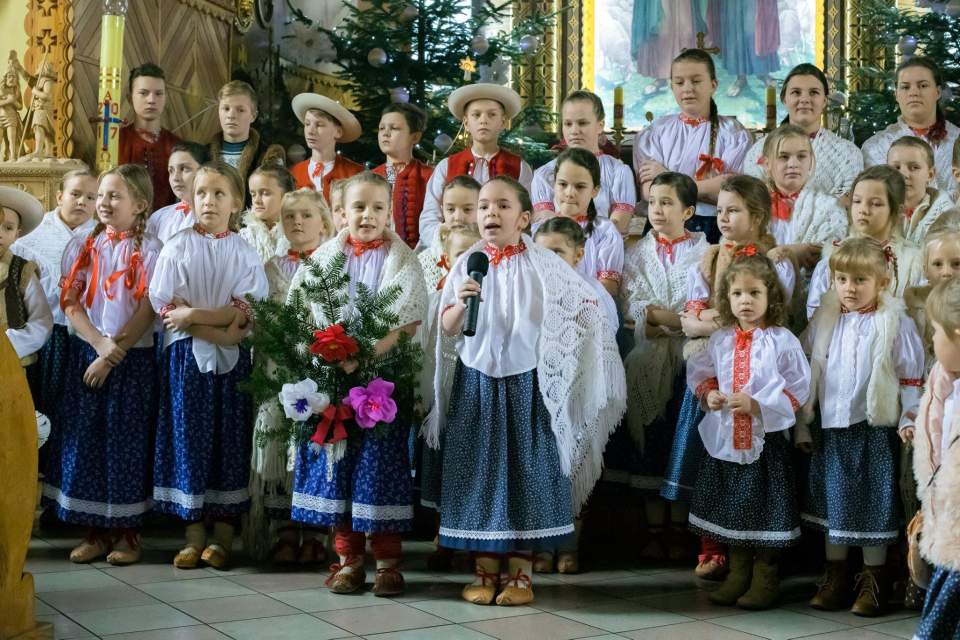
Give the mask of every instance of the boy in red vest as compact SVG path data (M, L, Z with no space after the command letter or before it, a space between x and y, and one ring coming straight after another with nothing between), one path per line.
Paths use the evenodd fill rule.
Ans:
M372 170L385 178L391 186L394 230L412 250L417 246L419 238L419 218L423 206L427 183L434 169L413 158L413 149L419 142L426 127L427 115L421 108L407 103L391 103L382 112L378 133L378 142L380 149L386 156L386 162Z
M436 167L427 185L427 192L419 223L420 247L428 247L433 244L443 219L440 204L444 185L458 175L470 175L482 185L495 176L508 175L516 179L529 191L533 175L532 169L521 157L501 149L498 144L498 137L507 126L509 120L521 111L521 98L515 91L507 87L490 83L477 83L460 87L451 93L448 99L448 106L451 113L463 122L464 129L470 134L472 141L471 147L442 160Z
M322 192L325 200L329 203L331 181L348 178L364 170L363 166L336 153L336 144L355 141L361 134L360 124L353 114L336 101L321 95L312 93L302 93L294 97L292 103L293 111L304 126L305 141L311 153L311 157L293 166L291 172L295 179L297 188L310 188Z

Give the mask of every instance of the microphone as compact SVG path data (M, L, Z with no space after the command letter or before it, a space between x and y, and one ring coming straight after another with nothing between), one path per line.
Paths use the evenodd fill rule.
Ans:
M482 280L488 271L489 263L488 256L482 251L472 253L468 258L467 269L469 277L482 285ZM476 333L480 300L480 295L468 298L466 305L466 317L464 323L462 332L464 336L473 337Z

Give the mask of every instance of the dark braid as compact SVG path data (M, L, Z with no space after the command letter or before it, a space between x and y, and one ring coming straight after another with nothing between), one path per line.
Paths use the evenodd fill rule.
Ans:
M716 145L720 124L717 105L711 96L710 103L710 135L708 155L712 158L715 155Z
M555 180L562 164L570 162L586 170L590 173L594 188L599 187L601 183L601 170L599 162L594 154L582 148L576 147L569 147L558 156L556 161L554 179ZM584 232L587 237L591 236L595 227L595 221L598 214L593 198L591 198L587 210L587 223Z

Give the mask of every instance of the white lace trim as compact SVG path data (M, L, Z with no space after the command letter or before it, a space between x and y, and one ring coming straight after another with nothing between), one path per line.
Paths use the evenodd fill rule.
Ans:
M872 540L895 538L899 536L899 530L880 532L862 532L839 530L830 528L827 520L805 513L800 513L801 520L810 523L818 525L826 530L828 536L857 539Z
M797 527L789 531L745 531L728 529L702 519L690 513L689 518L689 524L731 539L738 540L753 540L786 541L798 539L801 534L801 529Z
M292 498L292 507L320 513L331 514L341 514L346 513L347 507L346 501L342 500L333 500L298 492L294 492Z
M413 506L408 504L406 505L373 505L353 502L351 510L353 518L378 521L405 520L413 519Z
M241 504L249 500L249 492L246 488L230 491L223 491L209 490L202 494L188 494L179 489L170 487L154 487L153 494L154 501L172 503L188 509L200 509L206 504L230 505Z
M454 538L482 540L522 540L552 537L566 535L574 532L574 527L572 523L558 527L543 529L512 531L477 531L463 530L440 527L439 535Z
M63 509L79 513L86 513L109 518L125 518L139 516L149 511L152 505L150 499L137 503L115 504L72 498L64 494L61 489L44 483L43 490L43 495L47 498L54 500Z
M435 510L439 512L439 505L435 502L421 499L421 506Z

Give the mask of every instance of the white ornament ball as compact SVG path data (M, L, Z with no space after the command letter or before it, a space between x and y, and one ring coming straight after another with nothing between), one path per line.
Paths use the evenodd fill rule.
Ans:
M525 35L518 42L518 46L521 52L526 55L530 55L534 54L539 46L539 39L533 35Z
M471 51L477 55L484 55L488 50L490 45L485 35L481 34L477 34L471 41Z
M449 135L442 133L435 137L433 143L437 150L442 153L446 153L453 145L453 140Z
M388 59L387 53L381 48L377 47L370 50L367 57L368 63L372 66L379 67L387 63Z

